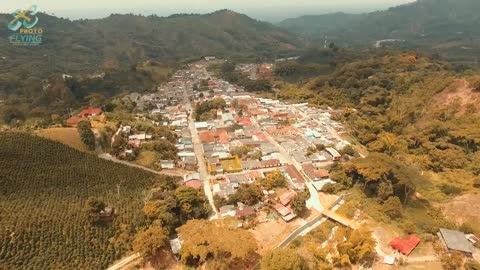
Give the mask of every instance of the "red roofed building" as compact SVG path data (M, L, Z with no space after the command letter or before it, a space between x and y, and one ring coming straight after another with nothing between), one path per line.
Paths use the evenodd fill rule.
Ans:
M249 118L243 117L236 117L235 120L237 123L243 126L251 126L252 124L251 120Z
M273 159L271 160L262 160L261 163L262 168L268 168L279 167L281 166L281 162L277 159Z
M307 164L303 164L302 167L305 173L311 180L316 181L323 179L328 179L330 176L327 171L323 170L318 170L310 163L305 163Z
M104 112L99 108L89 108L81 111L78 115L80 117L84 117L97 116L102 114Z
M279 199L281 204L285 206L287 206L294 198L297 194L294 190L290 190L281 195Z
M73 117L66 120L67 125L71 126L75 126L80 122L85 120L89 120L86 118Z
M406 238L405 239L398 237L394 239L390 242L391 247L407 256L415 249L420 242L421 241L419 237L413 234L414 235L410 235Z
M202 188L203 184L201 180L198 180L195 179L191 180L184 182L184 185L195 189L200 190Z
M286 171L288 175L292 181L298 184L305 183L305 179L304 178L298 170L293 165L289 164L288 166L287 164L287 169Z
M236 210L235 217L238 219L245 219L251 216L255 216L256 214L254 208L247 206L244 207Z

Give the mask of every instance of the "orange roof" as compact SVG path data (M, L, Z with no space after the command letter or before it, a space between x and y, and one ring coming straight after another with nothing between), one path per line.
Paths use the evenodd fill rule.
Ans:
M314 180L329 178L330 176L328 172L322 169L320 170L315 169L315 167L310 163L305 163L307 164L303 164L302 167L305 172L308 176Z
M67 125L73 126L78 124L80 122L85 120L89 120L87 118L81 117L73 117L66 120Z
M183 183L185 184L183 185L199 190L202 188L202 181L198 180L191 180Z
M260 115L264 115L268 113L267 111L258 109L249 109L248 111L251 115L255 116Z
M285 206L287 206L293 199L296 195L296 192L292 190L286 192L280 196L280 203Z
M238 124L245 126L251 126L252 124L252 123L250 119L245 117L236 117L235 120Z
M91 115L100 115L103 111L99 108L89 108L82 110L78 115L78 116L83 117Z
M222 129L223 130L218 130L216 134L218 136L219 140L222 144L228 144L229 142L229 136L227 131Z
M403 254L408 256L415 248L420 242L421 241L419 237L413 234L414 235L410 235L405 239L398 237L392 240L390 244L392 248L393 248L403 253Z
M249 171L247 174L250 179L258 179L262 178L262 174L258 171Z
M202 143L214 143L216 140L216 133L211 131L201 131L200 133L199 131L199 136Z

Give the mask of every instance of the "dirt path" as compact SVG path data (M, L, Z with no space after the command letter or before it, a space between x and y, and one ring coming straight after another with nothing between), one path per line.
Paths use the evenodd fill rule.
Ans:
M139 165L131 163L126 161L120 160L108 154L103 153L98 155L100 158L131 167L132 167L146 171L159 175L164 175L168 176L181 177L187 173L181 170L168 170L158 171Z

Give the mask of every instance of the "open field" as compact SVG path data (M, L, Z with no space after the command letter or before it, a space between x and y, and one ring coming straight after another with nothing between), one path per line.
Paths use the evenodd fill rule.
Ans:
M82 151L86 152L87 148L86 147L81 140L76 128L67 128L62 127L60 128L54 128L42 129L36 133L41 137L62 143L68 146L76 149Z

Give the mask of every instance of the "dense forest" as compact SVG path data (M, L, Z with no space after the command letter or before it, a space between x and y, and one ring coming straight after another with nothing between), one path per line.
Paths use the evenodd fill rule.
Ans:
M84 153L55 142L21 133L0 133L0 269L92 269L105 269L108 265L131 249L131 244L136 231L145 227L150 223L144 216L143 209L147 191L154 186L172 182L172 179L166 179L132 168L99 159L93 155ZM113 220L99 220L97 215L104 206L116 209ZM92 223L92 214L98 219Z

